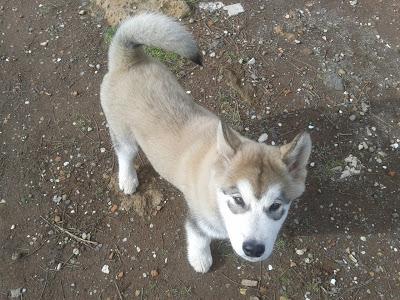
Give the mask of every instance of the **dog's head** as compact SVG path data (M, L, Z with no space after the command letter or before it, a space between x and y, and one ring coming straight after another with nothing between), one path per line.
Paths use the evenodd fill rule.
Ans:
M237 254L247 260L254 262L264 260L271 255L276 238L287 216L292 201L300 196L305 191L306 168L311 150L311 140L309 134L305 132L296 136L293 141L282 146L269 146L243 138L231 129L220 122L217 131L217 149L219 158L216 169L216 181L218 186L217 195L219 209L224 221L232 246Z

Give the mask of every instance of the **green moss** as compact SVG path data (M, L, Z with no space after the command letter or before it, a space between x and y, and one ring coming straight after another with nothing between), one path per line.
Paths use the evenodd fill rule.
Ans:
M180 59L180 58L177 54L170 52L164 50L159 48L146 46L145 48L145 52L149 55L157 59L162 62L167 63L176 64Z
M109 45L111 43L112 39L115 34L117 30L117 28L115 27L109 27L105 30L104 35L104 41L106 45Z

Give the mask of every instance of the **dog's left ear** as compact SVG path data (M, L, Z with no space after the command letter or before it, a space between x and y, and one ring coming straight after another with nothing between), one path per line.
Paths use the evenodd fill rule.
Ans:
M222 121L220 121L218 125L217 132L217 150L220 155L225 159L228 161L234 156L239 147L241 143L240 139L234 131Z
M280 147L282 161L286 164L290 173L294 176L298 175L301 172L305 170L311 153L312 144L310 136L308 132L304 132L297 135L293 140L293 141Z

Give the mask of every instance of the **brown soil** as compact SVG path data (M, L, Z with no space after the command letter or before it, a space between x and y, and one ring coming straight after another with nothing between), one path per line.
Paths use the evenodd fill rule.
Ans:
M400 137L400 35L399 2L395 0L383 1L242 1L245 13L228 18L226 11L204 12L191 2L193 15L183 20L194 33L205 54L205 68L200 68L187 62L177 74L186 90L190 90L195 100L218 114L246 135L256 139L263 133L268 133L267 143L281 143L292 138L299 130L309 127L314 145L306 194L294 204L272 257L263 263L251 264L235 256L227 242L215 242L213 246L214 265L210 273L203 275L195 274L186 260L183 224L186 210L181 194L156 174L142 155L138 172L141 185L137 198L125 199L113 186L116 164L99 101L99 86L107 66L106 23L88 13L84 1L47 0L43 1L0 0L0 299L8 299L11 290L22 288L22 299L250 299L254 296L263 299L399 299L400 289L400 199L399 195L400 149L395 147ZM257 287L241 286L242 279L257 280ZM358 158L356 168L344 160L351 154ZM349 173L361 172L341 179L347 167ZM109 273L102 272L107 264Z

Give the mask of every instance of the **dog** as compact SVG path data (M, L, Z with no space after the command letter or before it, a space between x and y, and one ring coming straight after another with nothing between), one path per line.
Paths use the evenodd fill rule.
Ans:
M102 108L105 114L111 138L118 160L118 180L120 190L127 194L135 193L139 183L133 162L140 146L155 170L183 193L189 210L185 226L187 238L187 254L189 263L196 272L206 273L212 265L210 242L215 239L229 239L234 250L240 257L252 262L264 260L271 255L275 241L288 213L291 203L304 192L308 161L311 150L311 138L307 132L301 132L290 143L279 146L271 146L253 141L241 135L219 119L216 115L195 103L179 84L175 76L161 63L145 54L143 45L153 46L176 53L198 64L202 63L200 52L191 34L179 23L164 15L153 13L144 13L127 19L121 24L111 42L108 55L108 71L102 82L100 95Z

